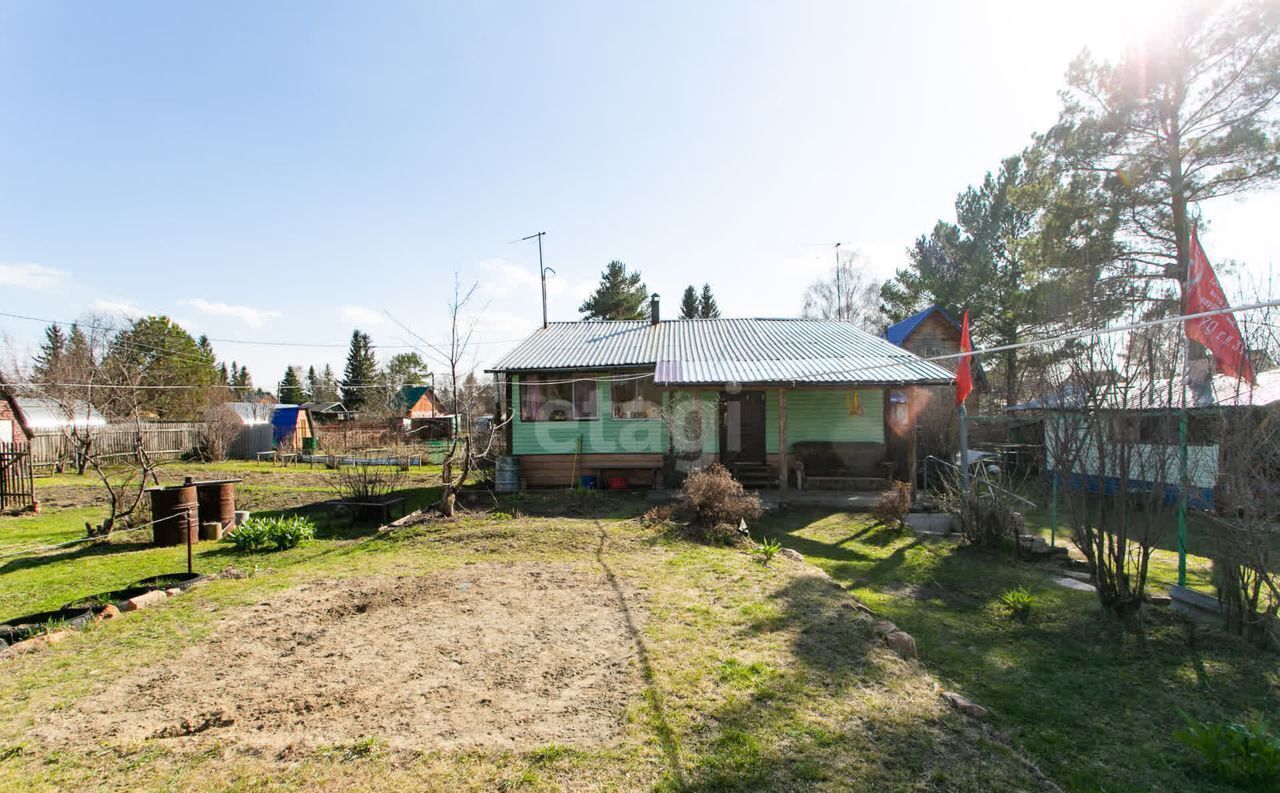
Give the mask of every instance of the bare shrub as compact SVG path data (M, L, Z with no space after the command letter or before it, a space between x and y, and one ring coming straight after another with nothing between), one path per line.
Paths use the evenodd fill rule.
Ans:
M705 468L693 472L687 477L682 490L685 502L693 514L696 528L700 530L702 539L715 542L726 542L736 537L739 521L758 519L764 510L757 495L746 493L741 483L734 479L728 470L717 462Z
M1214 575L1228 630L1260 646L1280 642L1280 562L1275 551L1280 533L1280 406L1239 406L1224 412L1217 502L1219 514L1211 516L1214 545Z
M975 485L971 492L965 493L960 486L957 475L944 477L942 489L938 495L938 500L942 510L958 519L963 537L971 544L987 547L997 547L1005 539L1016 541L1025 528L1024 518L1014 507L1008 496L998 489Z
M225 404L213 404L206 409L203 416L203 424L199 437L200 446L199 451L201 458L207 461L222 461L227 459L232 445L244 428L244 423L234 410Z
M903 531L907 528L906 518L911 508L912 487L908 482L894 481L890 489L882 492L873 510L873 517L881 525Z
M327 476L330 486L342 500L355 502L366 501L374 501L388 495L401 487L405 479L405 474L397 465L360 462L355 464L339 467L330 472Z
M662 528L667 527L673 524L675 519L675 509L673 505L667 504L652 507L644 512L640 519L641 524L647 527L654 528Z

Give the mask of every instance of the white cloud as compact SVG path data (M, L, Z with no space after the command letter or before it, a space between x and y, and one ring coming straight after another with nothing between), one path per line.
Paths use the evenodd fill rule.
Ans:
M535 302L540 299L540 279L536 268L526 268L503 259L482 260L477 267L487 274L480 279L480 288L482 292L495 297L509 297L515 295L535 295ZM554 272L548 275L547 290L549 297L568 297L579 302L589 294L596 284L592 281L576 281L565 278Z
M42 291L53 291L59 289L68 278L68 274L64 271L34 263L0 263L0 286L9 286Z
M98 299L89 304L87 308L92 313L108 314L130 319L135 319L145 316L146 312L135 304L131 302L102 299Z
M355 305L347 305L340 309L339 316L345 322L358 327L385 327L389 321L385 315L367 307Z
M280 311L260 309L248 306L206 301L199 298L178 300L179 304L190 306L207 315L236 318L252 328L260 328L270 320L281 315Z

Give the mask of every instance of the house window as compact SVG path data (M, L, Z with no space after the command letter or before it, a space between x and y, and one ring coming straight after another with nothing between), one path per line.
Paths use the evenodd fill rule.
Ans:
M659 418L662 401L661 392L650 376L640 379L627 379L613 382L611 391L612 397L612 414L614 419L648 419Z
M520 379L520 411L521 421L559 421L596 419L598 415L597 402L597 385L595 379L580 375L530 375Z

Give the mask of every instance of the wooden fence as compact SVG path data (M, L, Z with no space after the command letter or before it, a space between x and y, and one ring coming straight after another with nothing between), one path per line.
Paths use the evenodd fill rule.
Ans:
M31 506L34 500L34 488L31 450L24 445L0 443L0 509L18 509Z
M196 422L148 422L140 424L110 424L90 430L92 439L92 449L99 458L108 461L132 456L135 452L135 443L140 434L143 448L153 459L160 460L182 457L198 448L204 424ZM50 467L57 470L75 466L77 455L75 445L60 431L56 430L37 431L31 442L31 464L36 467Z

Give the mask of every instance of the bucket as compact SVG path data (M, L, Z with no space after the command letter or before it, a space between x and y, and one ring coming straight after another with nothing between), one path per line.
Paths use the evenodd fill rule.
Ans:
M581 488L591 490L596 489L598 485L598 478L594 475L584 475L580 477Z
M495 470L495 485L497 492L506 493L511 493L519 490L519 461L517 457L499 456L496 461Z
M196 487L192 484L177 486L150 488L153 524L153 544L159 546L174 546L186 543L189 535L192 541L198 540L198 504Z

